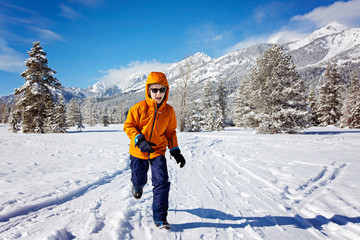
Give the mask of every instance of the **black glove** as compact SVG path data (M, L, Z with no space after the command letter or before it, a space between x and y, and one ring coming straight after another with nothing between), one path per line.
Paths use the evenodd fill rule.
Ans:
M154 143L149 142L145 139L144 135L141 134L137 136L135 140L135 146L138 146L140 148L141 152L147 152L152 153L156 151L151 147L157 145Z
M175 159L178 165L179 164L180 164L180 168L183 168L186 162L179 148L174 148L176 149L172 149L170 152L170 153Z

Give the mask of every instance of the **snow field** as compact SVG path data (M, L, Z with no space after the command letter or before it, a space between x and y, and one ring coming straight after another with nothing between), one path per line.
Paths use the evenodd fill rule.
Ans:
M181 170L167 152L168 169L171 183L168 221L172 224L172 231L161 231L155 228L152 221L152 197L151 172L142 198L136 201L132 196L128 153L129 141L121 125L86 127L82 133L71 130L66 134L14 134L7 132L7 125L0 125L0 239L210 239L360 239L360 191L357 179L360 171L360 131L334 128L312 128L302 135L265 135L255 134L251 131L237 128L229 128L221 132L179 133L178 137L181 150L188 164Z

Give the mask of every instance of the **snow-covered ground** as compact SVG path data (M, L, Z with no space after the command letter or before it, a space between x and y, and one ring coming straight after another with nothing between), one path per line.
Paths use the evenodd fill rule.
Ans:
M7 125L0 125L0 239L183 239L360 239L360 130L325 128L312 128L302 135L258 135L248 130L230 128L223 132L179 133L178 137L181 149L187 161L187 165L182 170L167 153L169 174L171 179L170 204L168 220L172 225L172 231L157 230L152 223L152 190L150 178L141 200L132 199L128 151L129 141L121 125L88 127L82 132L71 131L66 134L9 134Z

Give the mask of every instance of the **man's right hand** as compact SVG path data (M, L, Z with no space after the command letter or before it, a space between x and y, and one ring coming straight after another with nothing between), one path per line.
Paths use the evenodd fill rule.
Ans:
M156 144L154 143L149 142L145 140L143 141L139 144L140 151L141 150L143 152L147 152L152 153L156 151L152 148L152 146L156 146Z
M141 152L146 152L153 153L155 150L151 147L156 145L157 144L146 141L146 140L143 134L141 134L137 136L135 140L135 146L138 146L140 148Z

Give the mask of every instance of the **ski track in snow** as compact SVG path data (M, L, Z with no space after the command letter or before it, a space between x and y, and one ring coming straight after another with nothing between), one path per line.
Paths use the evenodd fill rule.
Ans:
M181 170L167 152L168 168L171 183L168 220L172 225L172 231L157 230L152 221L152 189L150 172L141 200L132 198L128 152L128 139L121 126L99 127L79 133L39 135L9 134L3 124L0 128L0 147L5 150L0 156L0 182L3 187L0 191L0 240L15 239L206 239L360 239L360 205L358 200L360 196L356 179L360 166L355 160L360 158L360 131L342 132L335 129L323 134L287 135L257 135L249 131L235 128L224 132L178 133L180 147L187 161L186 166Z

